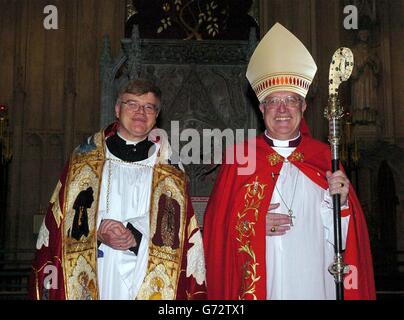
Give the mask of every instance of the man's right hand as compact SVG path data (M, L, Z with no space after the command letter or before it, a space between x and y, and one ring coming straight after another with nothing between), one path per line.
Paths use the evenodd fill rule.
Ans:
M97 232L97 239L106 245L112 248L117 250L121 250L125 251L137 245L133 235L131 231L126 228L121 222L115 220L109 219L104 219L101 223Z
M266 218L266 235L269 236L280 236L286 234L287 231L290 230L290 226L291 220L290 216L286 214L276 213L271 213L270 211L278 208L280 206L279 202L274 204L270 204L269 210L268 210Z

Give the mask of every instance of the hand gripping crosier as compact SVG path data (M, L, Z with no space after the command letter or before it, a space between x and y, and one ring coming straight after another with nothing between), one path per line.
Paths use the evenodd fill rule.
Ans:
M340 121L344 114L344 111L339 102L338 95L339 87L341 83L348 80L352 72L354 64L354 59L352 51L348 48L341 47L333 55L329 73L329 96L328 105L325 109L324 115L329 121L329 141L331 146L332 172L339 170L339 147L341 135L341 126ZM341 219L340 194L333 195L333 211L334 233L334 249L335 255L333 264L329 268L330 273L334 276L336 287L336 300L344 300L343 276L347 271L347 266L343 263L342 252Z

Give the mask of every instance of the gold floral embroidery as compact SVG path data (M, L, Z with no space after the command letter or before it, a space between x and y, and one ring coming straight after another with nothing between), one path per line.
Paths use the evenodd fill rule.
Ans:
M267 157L267 159L271 166L274 166L281 162L283 162L284 158L280 155L277 153L276 152L269 154Z
M170 273L165 264L162 263L155 266L153 270L145 276L144 283L141 290L139 292L137 299L142 300L171 300L175 299L176 289L173 285L172 280Z
M294 151L289 157L289 160L292 161L303 162L304 158L304 154L303 153Z
M182 172L169 165L159 164L154 167L152 186L152 191L150 209L150 228L149 257L146 275L140 288L136 298L140 300L157 299L162 299L167 300L174 299L177 291L179 282L183 248L185 244L186 210L187 199L185 198L186 178ZM176 233L178 239L178 243L176 247L172 247L174 240L174 233L168 230L169 221L162 219L160 228L158 225L159 207L159 203L162 196L170 199L172 205L175 201L179 207L179 216L175 219L178 219L179 229ZM175 212L165 212L165 215L170 214ZM168 209L173 210L174 208L169 205ZM156 237L155 242L152 240Z
M97 279L95 270L93 265L87 261L85 257L81 255L78 255L77 259L75 259L71 274L68 280L68 287L69 297L73 297L77 300L93 300L97 299Z
M253 183L245 185L247 189L244 197L245 201L244 209L236 215L239 221L236 227L238 234L236 239L240 244L238 251L245 254L247 257L246 261L243 266L243 280L241 291L239 298L240 300L245 299L247 295L251 295L255 301L257 298L255 292L256 288L255 288L257 281L261 278L257 274L257 268L258 264L256 261L256 256L251 244L251 237L255 236L255 226L258 220L259 207L264 197L264 190L267 185L259 183L257 175Z
M100 185L105 156L103 152L105 148L104 144L103 133L101 132L94 135L93 144L94 150L81 153L76 152L71 157L68 175L66 179L66 187L64 191L64 197L65 201L62 212L63 220L61 225L62 231L63 274L65 281L64 285L65 287L66 299L72 300L83 299L98 299L98 288L96 272L97 262L97 247L96 226ZM88 210L88 235L83 237L79 240L73 238L71 234L73 226L75 211L73 207L76 198L80 192L88 187L91 187L95 191L93 201L91 206Z

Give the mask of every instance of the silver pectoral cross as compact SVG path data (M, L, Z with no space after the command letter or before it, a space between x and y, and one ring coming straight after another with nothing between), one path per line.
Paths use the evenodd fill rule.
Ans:
M288 211L288 214L291 219L289 220L291 220L290 225L293 226L294 226L292 218L293 219L297 217L293 216L293 212L290 208Z

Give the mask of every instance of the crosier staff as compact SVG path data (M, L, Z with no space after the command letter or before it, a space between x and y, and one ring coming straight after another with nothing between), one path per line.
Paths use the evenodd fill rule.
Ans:
M348 79L351 75L354 64L354 59L352 51L348 48L341 47L333 55L329 73L329 96L328 105L325 109L324 115L329 120L329 141L331 146L332 172L339 170L339 147L341 135L341 126L340 121L343 116L344 111L339 102L338 96L338 92L340 84ZM335 254L333 264L329 267L329 271L334 277L336 288L336 300L344 300L343 280L343 276L347 271L347 266L343 263L342 250L341 219L340 195L337 194L333 196L333 212L334 234L334 250Z

